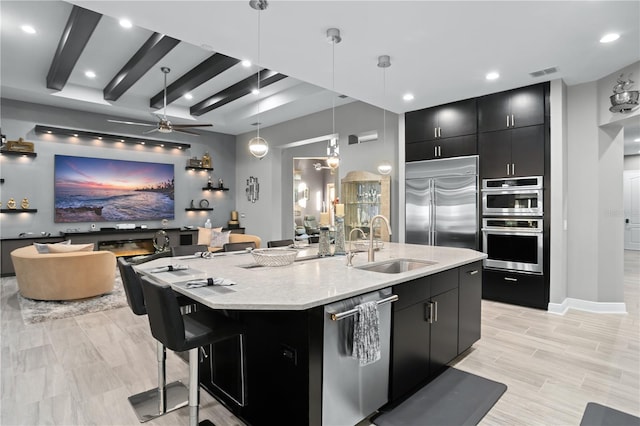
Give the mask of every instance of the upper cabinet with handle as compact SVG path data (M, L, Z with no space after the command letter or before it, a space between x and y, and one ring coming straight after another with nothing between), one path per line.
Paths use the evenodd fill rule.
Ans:
M406 161L415 161L477 154L477 117L476 98L406 113L405 122Z
M405 126L405 142L409 143L441 139L460 136L475 134L477 130L476 109L476 98L466 100L406 113Z
M493 94L482 97L478 99L478 131L483 132L508 129L543 124L545 117L545 103L544 84L538 84L508 91Z

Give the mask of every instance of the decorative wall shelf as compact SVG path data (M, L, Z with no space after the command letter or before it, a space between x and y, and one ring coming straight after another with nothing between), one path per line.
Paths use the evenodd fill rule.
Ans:
M222 187L203 187L202 190L205 191L229 191L229 188Z
M185 170L206 171L212 171L215 169L208 167L199 167L191 166L187 166L186 165Z
M215 209L211 208L185 208L185 211L212 211Z
M0 150L0 154L4 155L13 156L15 156L36 157L38 153L34 152L24 152L16 151Z
M64 136L80 138L97 139L112 142L119 142L134 145L146 145L146 146L185 150L191 148L190 144L143 138L96 132L87 131L41 125L35 125L35 132L39 134L51 134L60 136Z
M0 213L15 213L13 214L22 213L37 213L38 210L36 209L0 209Z

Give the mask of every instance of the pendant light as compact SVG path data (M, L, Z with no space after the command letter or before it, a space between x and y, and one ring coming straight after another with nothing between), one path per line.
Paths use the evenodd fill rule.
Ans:
M383 103L385 102L386 94L386 68L391 67L390 56L386 55L382 55L378 57L378 62L377 66L383 69ZM392 169L391 163L387 160L383 160L377 167L378 172L383 175L387 175L391 173ZM386 144L386 109L383 105L383 135L382 133L383 149Z
M256 158L261 159L267 155L269 148L267 141L264 138L260 137L260 100L258 100L257 106L258 110L257 117L257 135L249 141L248 147L251 154ZM256 64L258 65L257 82L257 92L259 95L260 87L260 43L260 12L268 7L268 2L265 0L251 0L250 5L253 9L258 10L258 20L257 29L258 39L257 44L258 48L258 52Z
M332 134L335 134L335 45L341 42L340 30L336 28L329 28L326 33L328 42L332 44L332 119ZM330 140L328 144L328 152L327 165L333 170L337 169L340 163L339 150L339 143L337 138Z

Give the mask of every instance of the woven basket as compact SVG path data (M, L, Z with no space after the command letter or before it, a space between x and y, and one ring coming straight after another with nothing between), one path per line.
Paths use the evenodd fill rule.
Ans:
M288 265L294 262L298 252L297 250L278 248L267 248L265 249L256 249L251 252L257 264L264 266L283 266Z

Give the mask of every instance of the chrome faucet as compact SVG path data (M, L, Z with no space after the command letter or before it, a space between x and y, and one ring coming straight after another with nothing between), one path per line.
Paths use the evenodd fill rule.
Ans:
M390 236L392 232L387 218L382 215L376 215L371 219L370 224L369 246L368 251L368 261L372 263L375 259L374 250L374 241L373 243L374 235L374 224L376 219L382 219L386 226Z
M359 231L364 239L367 236L361 228L354 228L350 231L349 236L349 249L347 255L347 266L350 267L354 265L352 265L352 261L353 257L358 253L352 251L352 233L355 231Z

